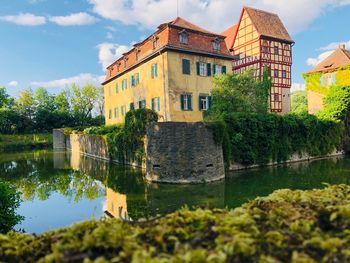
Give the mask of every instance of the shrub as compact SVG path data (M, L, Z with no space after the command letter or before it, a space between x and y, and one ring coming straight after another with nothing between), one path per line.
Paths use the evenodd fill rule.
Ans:
M258 198L233 210L213 209L215 210L198 209L192 212L185 208L177 212L145 222L125 222L113 219L80 223L66 229L45 233L39 236L15 233L10 233L5 236L0 236L0 255L5 262L142 262L350 262L350 240L349 236L350 220L350 185L328 186L326 189L305 191L279 190L267 197Z
M340 149L342 143L344 127L341 123L337 123L327 120L321 120L314 116L306 114L300 115L293 115L293 114L282 116L271 114L237 113L223 115L223 121L225 125L221 124L217 130L220 131L221 138L226 138L223 142L224 150L225 159L246 165L261 164L265 164L271 161L278 162L282 162L287 160L294 154L308 154L312 156L320 156L332 153L335 149Z
M20 194L12 187L7 183L0 181L0 233L6 233L12 229L18 223L23 220L23 217L17 214L15 210L19 207L20 203Z

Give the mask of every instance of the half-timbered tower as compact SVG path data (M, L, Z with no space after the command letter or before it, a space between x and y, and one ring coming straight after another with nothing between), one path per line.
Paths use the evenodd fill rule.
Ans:
M222 33L226 37L225 41L229 50L234 57L233 64L233 71L238 74L248 69L252 69L255 76L261 79L264 67L268 69L271 75L273 83L270 94L270 108L271 112L288 113L290 109L291 68L292 62L292 47L294 43L279 17L275 14L252 8L244 7L240 17L239 22Z

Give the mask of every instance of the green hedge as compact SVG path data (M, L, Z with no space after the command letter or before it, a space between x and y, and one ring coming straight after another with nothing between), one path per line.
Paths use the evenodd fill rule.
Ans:
M220 128L221 134L218 135L224 138L228 138L223 143L224 147L225 159L246 165L259 164L265 164L271 161L283 162L287 160L294 154L308 154L312 156L320 156L332 153L336 149L340 149L342 144L344 125L328 120L321 120L314 116L306 114L300 115L287 115L283 116L272 114L262 114L235 113L223 115L223 119L224 127L222 123L219 125L226 128Z
M297 191L287 190L279 190L267 197L256 199L234 210L214 210L198 209L194 211L183 209L172 214L145 222L124 222L116 220L92 221L77 224L69 228L47 233L37 236L15 233L0 236L0 259L6 262L161 262L323 262L350 262L350 186L340 185L330 186L322 190Z
M0 134L0 152L8 151L21 150L41 149L52 148L53 144L53 139L52 134L30 134L12 135L8 135Z

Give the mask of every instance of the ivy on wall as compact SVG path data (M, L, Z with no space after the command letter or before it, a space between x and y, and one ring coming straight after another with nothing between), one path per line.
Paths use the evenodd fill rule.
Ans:
M336 85L339 86L350 86L350 66L346 66L339 69L336 73Z
M315 72L317 73L308 74L304 74L303 76L306 82L306 86L308 91L312 91L323 94L327 94L328 90L326 87L322 86L321 82L321 78L323 74L319 72Z

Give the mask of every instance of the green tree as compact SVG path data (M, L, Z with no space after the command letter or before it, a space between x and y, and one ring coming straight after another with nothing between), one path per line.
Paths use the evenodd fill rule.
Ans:
M17 109L21 114L25 115L28 119L32 119L34 117L35 107L35 101L33 91L30 89L25 89L27 90L22 90L19 94L16 104Z
M213 104L210 110L206 114L206 119L214 119L225 113L240 112L268 113L268 97L271 86L271 80L267 71L265 70L261 81L256 79L253 75L251 71L247 71L242 74L226 74L215 78L214 81L215 87L212 92L213 100Z
M0 181L0 233L6 233L11 230L14 226L23 220L23 217L19 215L16 213L16 209L19 207L21 199L20 198L20 194L12 187L7 183Z
M291 111L294 113L299 114L308 113L308 107L307 92L305 91L296 91L291 94Z
M12 107L14 104L14 99L9 96L6 91L6 88L4 87L0 87L0 108L4 108L4 107L8 108L12 108Z
M69 112L70 110L69 95L67 90L63 90L55 96L54 100L58 111L63 112Z
M45 88L39 87L41 88L36 89L34 96L35 104L38 110L39 109L44 109L49 111L53 111L56 109L55 100L55 96L49 94L47 90Z
M74 118L78 119L80 125L87 125L88 120L92 118L92 112L95 107L98 98L101 91L100 89L89 84L81 88L77 85L73 84L71 89L70 98L70 102L72 109Z

